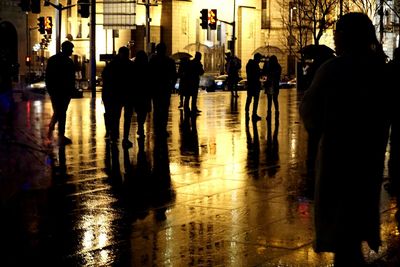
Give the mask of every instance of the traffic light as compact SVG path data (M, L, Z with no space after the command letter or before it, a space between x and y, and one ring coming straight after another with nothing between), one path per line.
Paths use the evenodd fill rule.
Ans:
M19 7L20 5L21 10L25 12L30 11L30 0L20 0Z
M31 9L32 13L39 14L41 11L41 0L31 0Z
M90 1L88 0L78 0L77 5L78 3L78 14L83 18L88 18L90 14L89 10L90 8Z
M202 28L203 29L207 29L208 27L208 9L203 9L199 12L201 13L200 20L201 20L200 25Z
M38 20L38 30L40 34L45 34L45 19L44 17L40 17L36 20Z
M30 66L31 64L31 57L30 56L26 56L25 61L26 66Z
M52 26L53 26L52 22L52 18L51 16L47 16L45 19L45 25L44 25L46 33L50 35L52 34Z
M217 26L217 9L211 9L209 13L209 25L211 30L216 30Z

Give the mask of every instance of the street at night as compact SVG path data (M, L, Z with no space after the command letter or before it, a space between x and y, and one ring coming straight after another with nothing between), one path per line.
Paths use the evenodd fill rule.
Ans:
M15 105L11 132L2 132L0 164L1 170L1 239L0 266L273 266L332 266L333 258L329 253L316 254L313 250L313 181L306 176L307 136L299 116L298 108L302 95L295 89L280 90L280 118L273 117L270 124L266 120L266 96L261 93L259 108L260 121L247 123L244 116L245 92L240 92L238 98L231 98L231 93L222 91L209 93L203 90L199 94L200 115L194 118L185 118L183 111L178 109L179 95L172 94L168 129L169 137L157 139L153 132L151 112L145 124L145 138L142 142L136 137L137 124L134 115L130 136L133 147L125 150L120 144L113 146L105 139L104 108L99 94L93 99L88 91L82 98L72 100L67 115L66 135L72 139L72 145L58 147L57 138L47 139L47 129L52 111L48 95L17 87L14 91ZM395 217L396 203L382 188L381 211L381 230L383 245L377 255L365 245L364 253L369 262L385 261L386 266L399 266L393 260L398 252L398 231Z

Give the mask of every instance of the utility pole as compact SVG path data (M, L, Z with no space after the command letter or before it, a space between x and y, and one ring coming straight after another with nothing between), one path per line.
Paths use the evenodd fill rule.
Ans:
M158 6L158 4L156 3L152 4L151 2L150 4L150 0L146 0L146 2L144 3L136 3L140 5L145 5L146 11L146 44L145 50L148 54L151 52L150 37L150 29L151 25L150 24L151 20L150 15L150 7L153 6Z
M96 44L96 2L97 1L93 0L91 1L90 20L90 74L90 86L92 94L92 98L96 98Z
M64 7L61 3L58 3L58 0L56 0L56 3L53 3L47 0L45 0L45 4L54 7L57 11L57 18L58 18L56 30L56 52L59 52L61 47L61 33L62 15L62 11L66 9L72 8L76 4L72 5L69 5Z

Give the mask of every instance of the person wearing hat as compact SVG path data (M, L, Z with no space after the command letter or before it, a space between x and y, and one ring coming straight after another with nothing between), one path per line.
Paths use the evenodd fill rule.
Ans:
M71 99L75 89L75 66L72 59L70 57L72 54L74 46L69 40L62 43L60 52L52 56L48 59L45 77L46 88L50 96L53 110L53 114L49 126L48 136L51 137L55 127L55 125L58 121L58 142L61 147L72 143L71 139L65 136L66 113Z
M260 53L255 53L253 59L249 59L249 60L246 66L247 82L247 95L245 107L245 111L246 121L250 120L249 119L249 109L251 103L253 99L252 121L257 121L261 119L261 117L257 115L259 97L261 84L260 80L261 76L261 70L259 66L262 56Z

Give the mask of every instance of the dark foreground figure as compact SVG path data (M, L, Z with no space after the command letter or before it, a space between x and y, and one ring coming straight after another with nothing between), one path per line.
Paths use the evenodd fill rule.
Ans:
M363 266L364 260L361 250L361 241L366 241L371 249L377 251L381 244L379 204L384 160L388 129L388 92L384 82L385 56L377 40L374 27L367 15L360 13L350 13L345 15L336 23L335 44L338 57L328 61L319 68L310 87L306 92L300 109L302 118L307 129L321 132L317 162L315 192L315 252L335 252L335 266Z

